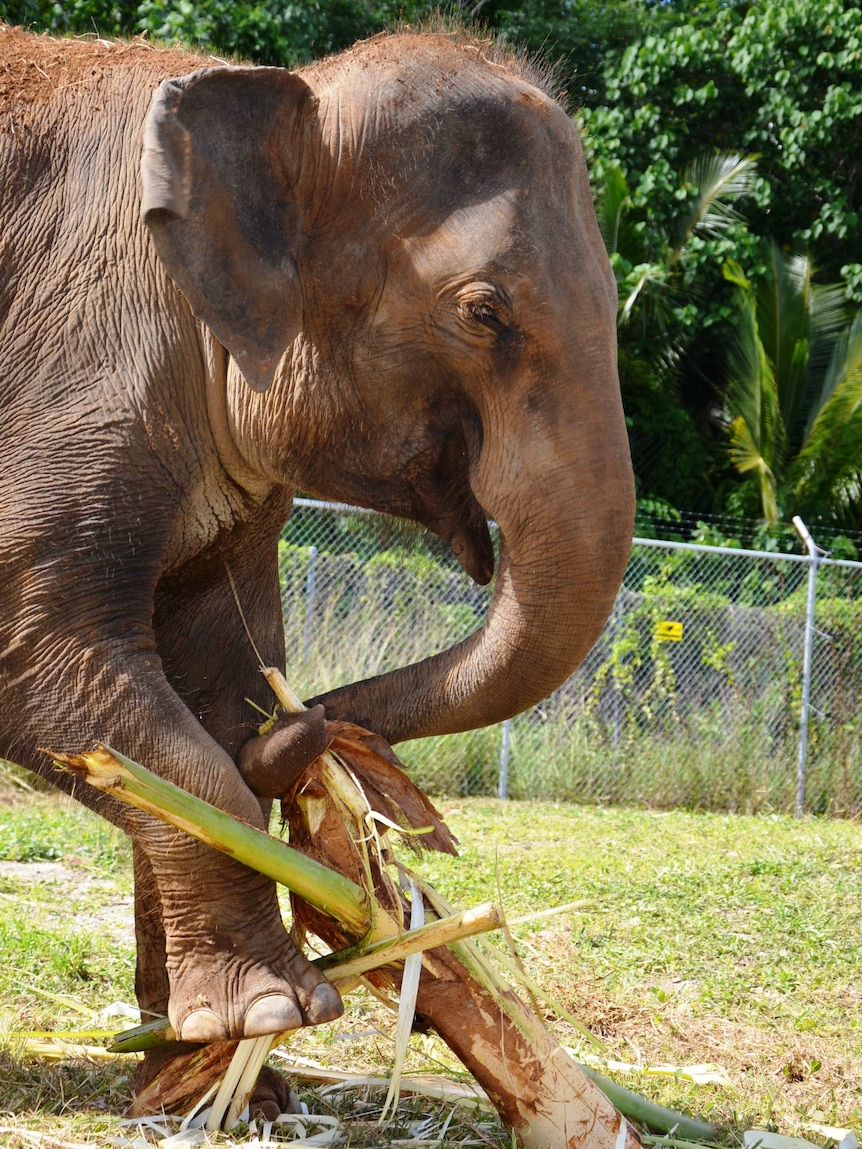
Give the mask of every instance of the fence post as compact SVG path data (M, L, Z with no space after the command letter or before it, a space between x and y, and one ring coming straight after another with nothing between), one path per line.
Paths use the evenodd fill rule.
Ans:
M510 753L512 718L504 721L502 725L502 736L500 760L500 768L498 786L498 798L503 799L508 798L508 774Z
M804 814L811 684L816 597L816 584L820 557L818 549L805 524L799 516L794 516L792 522L804 543L810 558L804 639L801 710L800 717L800 735L798 755L795 816L800 817Z
M316 585L316 571L318 555L318 548L312 544L309 549L309 563L306 580L305 595L305 614L303 660L307 664L310 651L312 624Z
M618 682L614 682L612 672L613 692L613 733L612 742L615 754L619 751L622 720L622 692ZM617 594L611 618L611 643L612 657L615 645L618 641L622 632L623 618L623 600L624 588L622 585Z

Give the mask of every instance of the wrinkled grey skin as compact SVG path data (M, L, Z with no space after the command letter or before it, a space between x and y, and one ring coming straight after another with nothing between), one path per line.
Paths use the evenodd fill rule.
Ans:
M624 569L632 531L632 481L615 365L615 288L594 218L580 145L567 115L510 63L497 64L446 37L406 35L371 41L295 75L276 69L210 68L175 53L75 45L84 78L14 102L0 125L0 459L0 751L70 788L36 747L79 752L97 737L211 802L261 827L274 769L291 779L320 740L321 711L308 738L282 727L243 760L256 715L244 700L271 705L225 573L229 567L257 647L270 665L284 662L275 547L296 487L417 520L448 541L470 575L487 582L494 562L485 517L501 525L502 558L488 621L467 641L423 663L323 696L327 717L356 720L394 741L494 723L541 700L576 668L603 627ZM273 884L136 812L78 790L78 795L132 834L135 846L139 995L144 1008L168 1012L178 1036L194 1041L254 1036L336 1016L340 1000L294 950L281 925ZM37 40L27 50L53 76Z

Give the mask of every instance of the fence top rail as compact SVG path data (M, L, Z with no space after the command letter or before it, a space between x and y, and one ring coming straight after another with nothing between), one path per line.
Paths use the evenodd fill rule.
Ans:
M762 551L740 548L676 542L636 537L633 540L633 546L641 546L707 554L716 554L729 556L792 562L808 565L812 563L819 565L862 571L862 562L857 561L832 559L825 556L813 557L809 555L779 552Z
M761 551L748 549L678 542L644 538L635 536L632 541L632 545L716 555L794 562L804 564L818 563L816 564L862 571L862 562L849 560L837 560L822 556L814 558L806 554ZM299 497L294 500L294 507L372 516L378 513L369 509L348 504ZM491 522L492 527L497 525Z

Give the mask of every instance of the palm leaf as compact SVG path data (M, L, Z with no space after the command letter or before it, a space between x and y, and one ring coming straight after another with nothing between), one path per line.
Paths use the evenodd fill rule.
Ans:
M858 500L859 471L862 458L862 312L835 342L832 357L821 379L817 404L812 406L803 446L799 453L794 485L799 500L827 499L832 491L838 493L846 487L845 495Z
M619 285L620 291L618 314L618 325L622 327L629 323L635 314L638 302L646 298L651 285L663 286L667 279L667 270L658 264L649 263L637 266ZM664 329L661 304L657 300L655 293L650 293L650 300L653 305L651 315L642 317L648 322L651 320L657 332Z
M809 443L815 426L824 415L828 424L837 418L844 422L853 418L858 407L857 389L862 363L862 313L858 314L848 327L846 323L847 309L842 286L823 289L821 293L840 296L840 304L827 299L830 324L840 319L840 327L829 330L830 339L825 336L819 340L822 368L805 428L805 445ZM838 414L830 414L830 409Z
M775 373L760 335L756 297L750 288L739 287L737 299L739 318L729 356L730 380L728 391L728 404L730 415L730 454L732 462L741 473L753 473L759 492L764 517L770 524L778 521L777 487L784 456L785 437Z
M603 186L596 203L597 219L609 254L618 251L621 225L625 210L631 203L629 187L620 165L616 163L605 169Z
M775 243L770 241L767 246L767 273L758 286L756 296L758 328L765 351L773 367L779 406L785 431L791 443L798 446L803 431L809 352L813 334L811 310L812 288L812 264L807 256L785 255Z
M741 222L742 218L732 205L733 201L752 194L757 176L757 156L728 152L702 157L686 167L683 173L683 184L696 188L697 192L686 213L678 222L674 238L674 258L681 254L689 239L695 234L711 237L721 236L731 224Z

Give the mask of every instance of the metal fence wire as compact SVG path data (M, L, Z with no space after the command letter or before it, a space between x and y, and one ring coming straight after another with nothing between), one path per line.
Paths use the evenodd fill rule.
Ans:
M406 744L398 752L416 782L431 793L712 809L743 812L810 812L848 816L862 813L862 563L830 560L817 553L791 555L638 539L634 543L624 582L603 634L579 670L545 703L501 726ZM492 591L476 586L434 542L380 515L299 499L279 552L289 673L305 696L424 657L464 637L483 620Z

